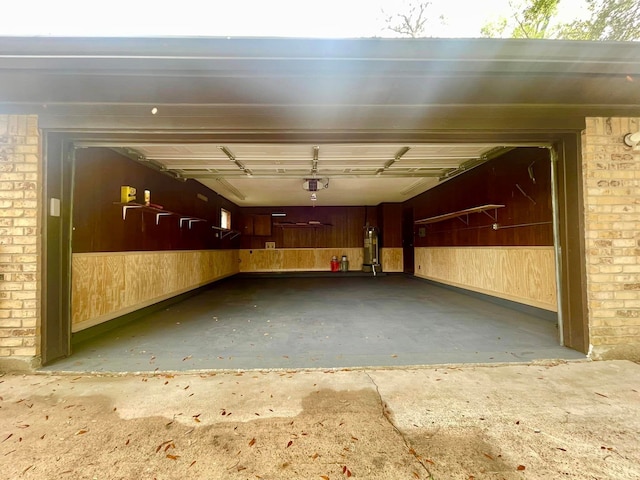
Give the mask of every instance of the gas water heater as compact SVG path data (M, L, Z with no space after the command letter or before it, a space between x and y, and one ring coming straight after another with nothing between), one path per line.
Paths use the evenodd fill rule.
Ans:
M364 244L363 267L363 272L373 272L374 275L381 270L379 255L378 235L378 231L376 227L364 226Z

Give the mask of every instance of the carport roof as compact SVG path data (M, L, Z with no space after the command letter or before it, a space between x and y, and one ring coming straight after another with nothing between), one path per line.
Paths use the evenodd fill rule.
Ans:
M449 130L463 117L469 127L483 129L488 124L513 128L515 117L525 128L578 129L587 115L637 114L640 107L640 43L629 43L475 39L378 39L184 38L39 38L6 37L0 39L0 112L40 113L46 126L84 129L89 123L101 128L141 126L194 129L319 131L425 129ZM152 118L150 111L154 105L160 114Z

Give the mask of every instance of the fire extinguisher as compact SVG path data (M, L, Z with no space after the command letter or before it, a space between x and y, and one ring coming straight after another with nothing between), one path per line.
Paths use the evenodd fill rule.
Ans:
M338 272L340 269L340 263L337 257L338 256L333 256L330 263L331 267L331 272Z

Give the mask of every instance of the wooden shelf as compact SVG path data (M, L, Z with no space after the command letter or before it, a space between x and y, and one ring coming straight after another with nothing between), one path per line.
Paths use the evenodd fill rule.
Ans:
M468 215L474 213L483 213L490 217L495 223L497 220L497 209L506 207L505 205L493 204L488 204L440 215L418 220L413 223L417 225L423 225L435 223L455 218L461 219L464 223L468 224ZM487 212L493 210L494 214L493 216ZM467 221L462 220L462 217L467 217Z
M309 222L274 222L273 225L278 227L285 228L315 228L328 226L331 227L334 225L330 224L322 223L320 222L311 221Z
M228 229L223 228L215 226L210 227L223 233L220 234L220 239L224 239L225 237L229 236L229 239L233 239L242 234L241 233L241 232L236 230Z
M193 223L202 222L207 222L207 220L201 218L189 216L151 206L135 203L126 203L114 202L115 205L120 205L122 208L122 219L126 221L127 211L131 209L136 209L145 212L155 213L156 219L156 225L159 225L160 218L170 216L178 217L180 228L181 228L186 224L190 230Z

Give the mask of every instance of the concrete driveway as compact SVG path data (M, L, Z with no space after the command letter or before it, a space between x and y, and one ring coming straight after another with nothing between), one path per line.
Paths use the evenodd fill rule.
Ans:
M640 479L640 365L623 361L574 363L355 370L256 371L106 375L6 375L0 379L0 461L3 478L20 479L325 479L361 478L366 479Z

